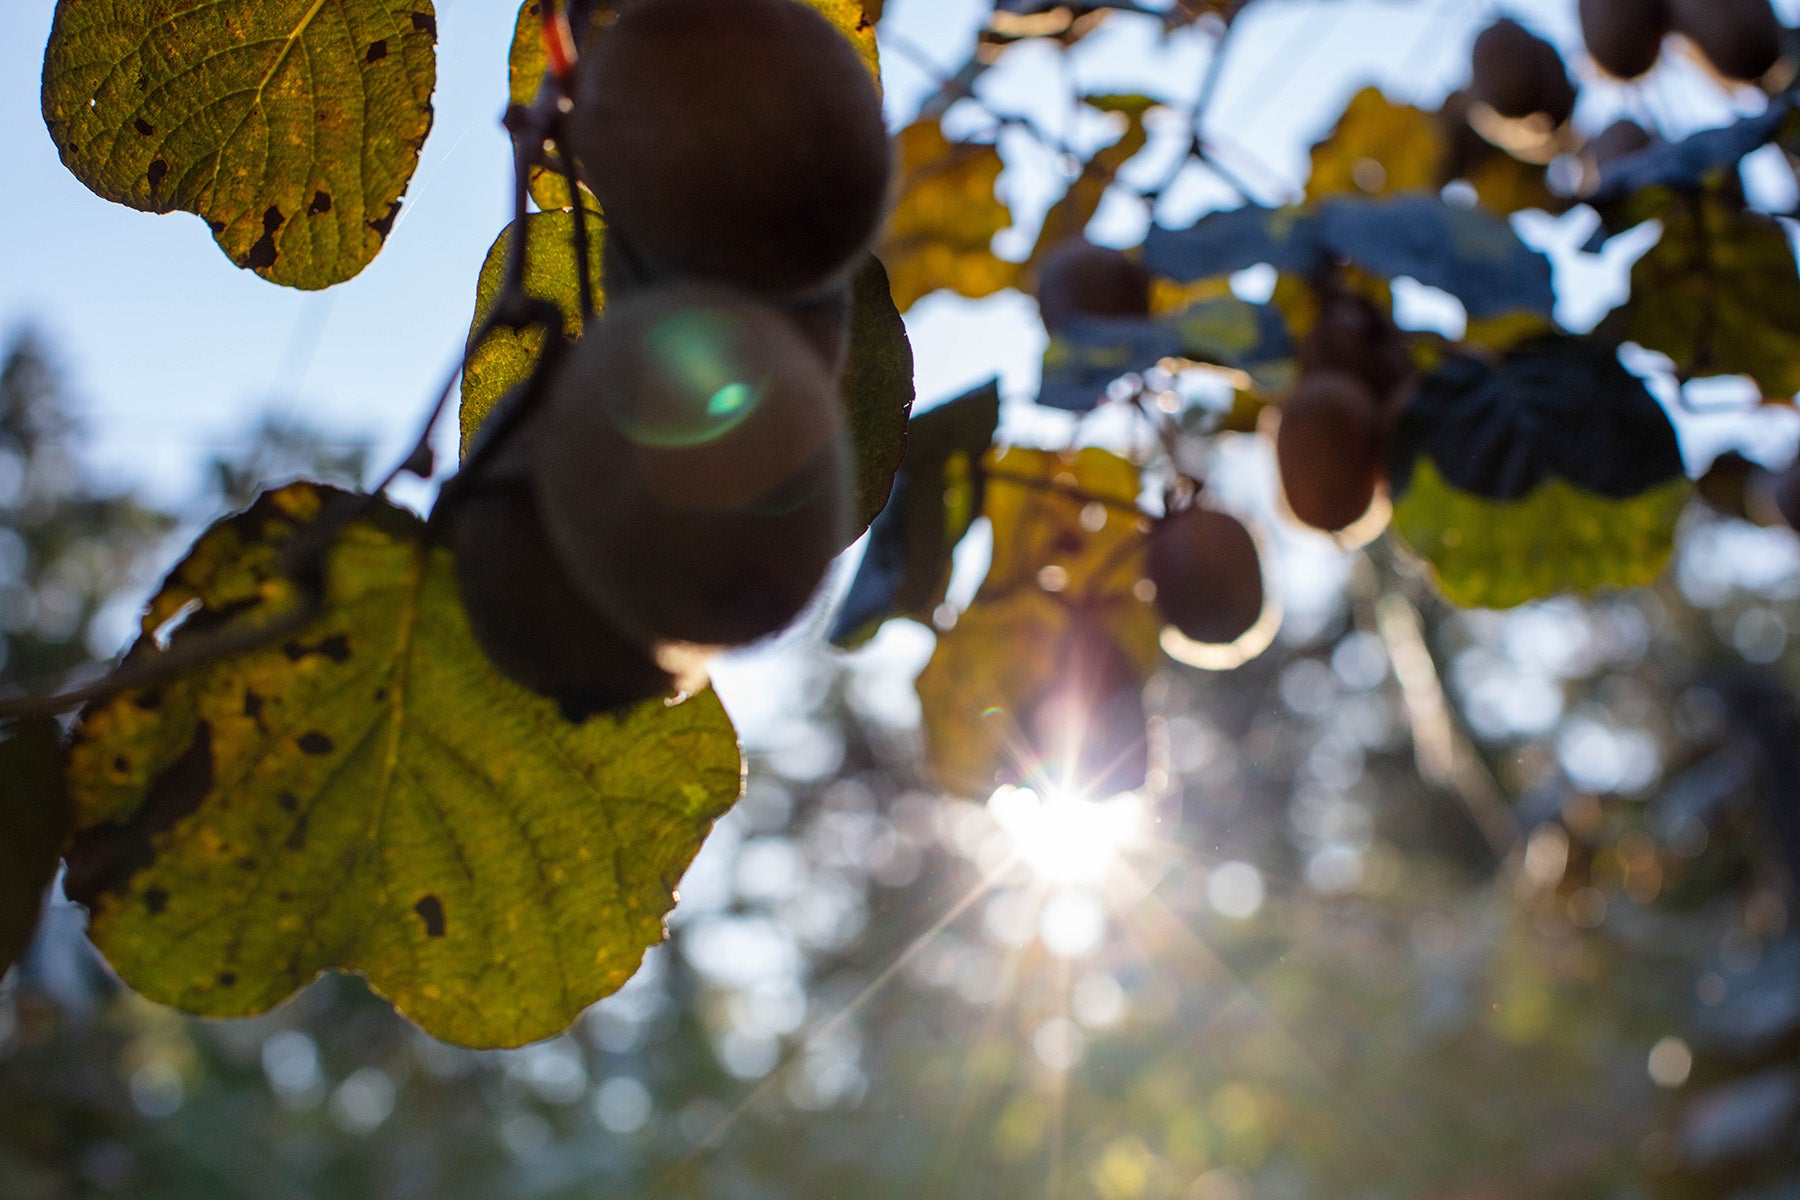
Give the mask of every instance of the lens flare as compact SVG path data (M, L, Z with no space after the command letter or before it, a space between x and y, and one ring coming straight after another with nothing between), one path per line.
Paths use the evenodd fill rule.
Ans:
M644 339L652 360L652 376L658 384L616 414L621 431L639 445L657 448L691 447L715 440L736 427L758 407L766 390L766 382L744 379L739 372L747 356L735 342L734 325L724 313L696 307L662 319Z
M1099 884L1138 842L1144 827L1144 801L1135 793L1128 792L1097 801L1071 792L1048 792L1042 796L1032 789L1003 785L988 800L988 811L1010 840L1019 860L1043 883L1060 885Z

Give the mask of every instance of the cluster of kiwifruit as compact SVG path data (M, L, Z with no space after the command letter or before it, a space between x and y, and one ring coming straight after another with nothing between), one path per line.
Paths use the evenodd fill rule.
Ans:
M1165 621L1191 640L1209 645L1235 642L1256 624L1264 610L1265 596L1260 558L1254 537L1237 518L1199 502L1192 492L1173 495L1163 516L1153 524L1146 547L1145 576L1155 587L1155 602ZM1098 246L1078 236L1065 239L1050 249L1037 269L1035 292L1045 329L1053 334L1080 318L1147 318L1151 312L1151 274L1136 258L1116 249Z
M579 67L566 149L604 212L604 311L589 321L580 340L541 370L536 404L514 395L489 417L443 521L474 634L497 668L524 687L555 698L572 720L669 692L669 647L744 645L780 630L800 614L835 556L853 539L853 463L838 382L849 350L849 278L879 229L892 167L878 90L850 41L801 0L630 0L591 34Z
M1683 34L1722 78L1746 83L1762 78L1782 56L1783 29L1769 0L1579 0L1579 18L1588 53L1605 72L1621 79L1634 79L1650 71L1658 61L1665 38L1671 32Z
M1319 530L1337 534L1354 524L1369 511L1383 479L1393 409L1412 368L1405 339L1388 314L1369 299L1346 288L1329 286L1318 289L1318 314L1299 347L1297 382L1281 405L1275 443L1277 465L1287 508L1299 522Z

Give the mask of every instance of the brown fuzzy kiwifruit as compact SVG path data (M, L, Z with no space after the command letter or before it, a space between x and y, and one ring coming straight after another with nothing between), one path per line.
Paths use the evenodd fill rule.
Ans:
M1302 523L1325 532L1339 532L1357 521L1369 509L1381 478L1386 426L1382 403L1361 379L1338 371L1317 371L1303 376L1282 406L1275 442L1278 471L1289 510Z
M1321 370L1337 370L1360 378L1380 401L1389 400L1412 372L1412 364L1403 335L1388 314L1366 297L1352 293L1340 293L1323 298L1314 323L1299 347L1298 358L1302 375Z
M1781 57L1782 28L1769 0L1668 0L1673 29L1685 35L1719 74L1729 79L1748 82L1763 77Z
M1615 161L1649 148L1655 141L1654 137L1640 125L1629 119L1621 119L1614 122L1588 141L1583 152L1597 165L1603 167Z
M439 518L452 554L460 597L476 641L498 671L526 689L555 699L566 718L577 723L593 713L613 710L669 693L675 684L646 647L621 632L578 592L547 538L533 495L528 466L535 454L536 430L529 425L516 431L473 479L462 478L444 492Z
M742 291L717 285L674 284L652 287L608 306L571 351L547 399L542 445L534 472L535 491L550 538L580 593L622 628L640 639L737 646L773 633L793 621L815 591L832 559L851 540L852 464L841 400L821 355L784 311Z
M772 296L802 295L846 277L878 230L892 168L879 91L853 44L821 14L799 0L632 0L596 38L583 63L570 125L574 154L583 178L600 201L608 225L622 228L646 261L687 275L730 282Z
M1146 268L1118 249L1098 246L1078 236L1061 240L1046 255L1039 269L1036 294L1045 328L1054 333L1075 317L1146 317L1150 311L1151 276Z
M1472 72L1471 91L1475 98L1486 103L1502 116L1520 119L1541 110L1542 96L1539 49L1542 40L1511 18L1501 18L1483 29L1474 41L1471 57Z
M1584 41L1591 57L1609 75L1626 80L1638 78L1652 69L1660 56L1662 41L1671 28L1667 0L1580 0L1578 12Z
M1165 621L1195 642L1224 645L1235 641L1255 626L1264 609L1265 595L1260 558L1254 538L1238 518L1210 508L1191 507L1173 511L1155 523L1149 535L1145 560L1145 576L1155 587L1155 602Z

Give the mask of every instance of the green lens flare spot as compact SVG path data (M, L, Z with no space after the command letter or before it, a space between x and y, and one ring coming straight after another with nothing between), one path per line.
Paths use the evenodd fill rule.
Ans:
M672 315L656 324L645 339L650 377L655 381L629 413L621 414L620 428L640 445L662 448L690 447L704 444L728 433L758 408L767 385L744 377L745 353L738 343L737 324L719 311L697 308Z
M736 414L752 405L756 397L756 390L748 383L738 381L726 385L718 389L713 395L707 406L707 414L714 417L725 417Z

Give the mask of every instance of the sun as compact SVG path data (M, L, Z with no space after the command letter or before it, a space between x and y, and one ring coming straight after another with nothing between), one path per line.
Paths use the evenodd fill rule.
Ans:
M1063 886L1092 885L1102 882L1141 841L1144 835L1145 807L1142 798L1133 791L1093 800L1077 792L1047 789L1041 793L1030 788L1005 785L996 790L987 802L988 811L1009 840L1015 856L1040 883Z

